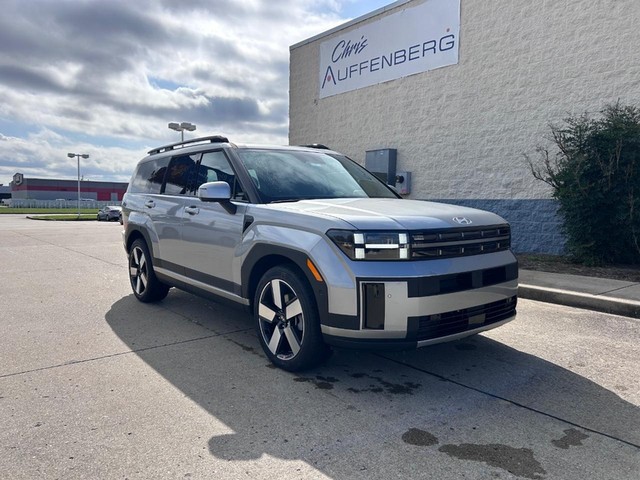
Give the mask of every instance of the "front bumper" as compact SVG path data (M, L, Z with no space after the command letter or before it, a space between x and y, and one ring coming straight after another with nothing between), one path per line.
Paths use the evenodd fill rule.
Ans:
M517 261L509 251L479 256L471 262L467 259L414 263L412 271L390 277L373 276L370 269L365 275L355 276L352 289L333 289L329 283L329 315L321 321L321 330L326 343L340 346L364 348L389 348L396 349L413 348L457 339L497 327L515 318L517 301L518 275ZM357 308L340 312L331 307L348 305L346 301L336 302L331 292L342 295L343 301L348 291Z
M399 350L416 348L459 339L504 325L515 318L516 312L517 297L513 296L504 300L470 308L437 314L417 317L408 317L406 333L396 332L390 335L382 331L374 331L378 334L371 335L373 331L361 330L348 330L322 325L323 339L329 344L336 346L350 348Z

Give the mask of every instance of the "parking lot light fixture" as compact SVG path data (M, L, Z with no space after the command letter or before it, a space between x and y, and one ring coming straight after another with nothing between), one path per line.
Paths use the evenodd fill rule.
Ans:
M80 218L80 205L81 201L80 194L81 196L80 189L80 158L89 159L89 154L68 153L68 157L71 158L77 157L77 183L78 195L77 202L78 214L78 218Z
M195 131L196 129L196 125L188 122L176 123L178 122L172 122L168 124L168 128L173 130L178 131L181 133L181 141L184 142L184 131Z

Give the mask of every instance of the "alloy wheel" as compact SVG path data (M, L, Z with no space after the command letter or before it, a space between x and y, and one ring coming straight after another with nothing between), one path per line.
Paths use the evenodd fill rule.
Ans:
M281 279L273 279L266 284L261 293L258 308L260 331L264 341L273 355L282 360L290 360L296 356L300 350L304 336L304 315L301 302L296 293L290 285Z
M135 293L139 296L143 295L147 287L149 277L148 270L148 266L144 252L140 247L136 246L131 250L129 263L130 273L130 280Z

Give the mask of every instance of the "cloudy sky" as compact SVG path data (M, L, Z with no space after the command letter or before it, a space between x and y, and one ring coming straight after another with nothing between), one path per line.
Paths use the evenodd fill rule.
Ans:
M128 181L135 164L152 147L180 140L180 133L167 129L168 122L191 122L197 124L197 132L186 132L186 137L222 133L238 143L288 143L288 90L289 46L394 1L391 0L135 0L2 0L0 27L0 183L7 185L16 171L28 177L77 178L77 160L66 157L68 152L90 154L90 158L81 162L81 175L88 180Z

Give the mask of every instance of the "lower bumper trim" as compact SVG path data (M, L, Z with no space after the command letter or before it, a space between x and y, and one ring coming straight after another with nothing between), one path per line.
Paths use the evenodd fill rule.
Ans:
M513 315L500 321L474 329L451 335L421 341L402 339L385 339L355 338L343 337L324 333L323 337L326 343L330 345L342 348L369 350L409 350L436 344L457 340L489 330L499 327L515 319L516 314L513 311Z

